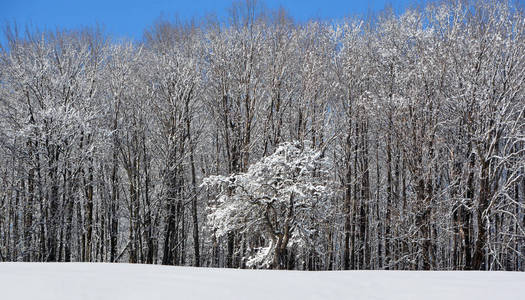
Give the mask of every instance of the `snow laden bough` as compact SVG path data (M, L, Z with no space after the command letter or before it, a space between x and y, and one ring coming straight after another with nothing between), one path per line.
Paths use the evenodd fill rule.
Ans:
M225 176L211 176L203 180L203 186L216 187L218 191L217 197L209 205L210 212L206 223L218 238L232 232L246 235L250 239L249 251L243 259L249 267L276 268L280 269L289 267L289 261L308 251L315 251L320 227L330 216L332 195L335 183L328 174L333 164L321 152L313 149L309 142L287 142L279 145L273 154L262 159L248 168L247 172ZM264 240L264 245L259 244Z

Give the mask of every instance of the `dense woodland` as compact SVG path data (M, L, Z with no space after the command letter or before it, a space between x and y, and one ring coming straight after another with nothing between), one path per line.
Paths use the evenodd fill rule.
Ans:
M239 268L270 268L311 270L372 269L407 270L525 270L525 15L522 8L509 2L484 0L437 2L396 14L388 9L371 17L340 20L296 22L283 10L271 11L253 1L233 4L227 19L208 18L191 22L159 20L144 32L143 42L115 40L96 29L40 31L33 28L7 27L0 55L0 261L49 261L118 262Z

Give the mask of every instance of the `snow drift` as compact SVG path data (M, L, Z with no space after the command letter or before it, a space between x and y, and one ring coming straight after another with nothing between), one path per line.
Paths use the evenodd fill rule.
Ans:
M107 264L79 263L0 263L0 298L8 300L15 299L63 300L78 299L269 299L421 299L521 299L524 295L525 273L511 272L425 272L399 271L344 271L322 272L244 270L160 266L155 265Z

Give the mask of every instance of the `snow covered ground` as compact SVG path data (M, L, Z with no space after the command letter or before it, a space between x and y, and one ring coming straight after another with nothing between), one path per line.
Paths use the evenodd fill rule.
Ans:
M525 273L511 272L424 272L390 271L351 271L317 272L246 270L241 270L118 264L60 263L0 263L0 299L9 300L42 300L103 299L148 299L293 299L443 299L447 300L460 299L525 299Z

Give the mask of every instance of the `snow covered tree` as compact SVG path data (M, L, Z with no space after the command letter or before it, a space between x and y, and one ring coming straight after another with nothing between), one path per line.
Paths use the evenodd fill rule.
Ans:
M419 9L396 13L388 9L369 19L347 19L336 22L309 21L297 23L283 10L265 10L259 1L249 0L233 5L228 19L210 18L188 22L160 20L144 33L143 42L117 42L96 29L19 32L16 26L6 29L5 43L0 45L0 261L104 261L243 268L249 266L311 270L356 269L444 269L525 270L525 21L523 8L509 1L491 0L429 2Z
M314 225L329 216L333 209L330 203L334 183L328 175L332 166L329 160L322 156L322 152L314 150L307 141L303 144L287 142L279 145L273 154L262 159L248 168L247 172L226 176L211 176L203 180L203 186L220 186L221 190L215 201L209 204L211 212L208 216L208 225L215 230L218 236L222 236L233 230L252 235L261 234L266 246L255 250L255 254L248 258L247 265L275 268L285 268L288 264L288 250L292 247L310 247L315 249L316 230Z

